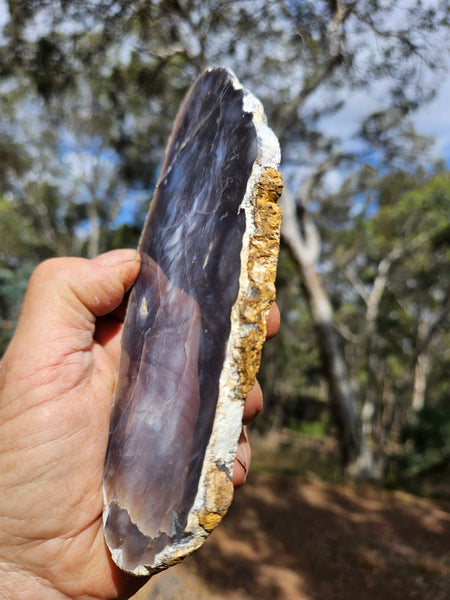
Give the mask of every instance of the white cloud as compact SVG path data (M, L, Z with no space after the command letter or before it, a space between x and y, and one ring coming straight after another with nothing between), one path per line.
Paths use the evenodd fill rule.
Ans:
M414 122L419 133L432 137L436 140L435 152L437 156L444 157L450 166L450 68L448 74L443 80L433 101L420 109L414 116Z

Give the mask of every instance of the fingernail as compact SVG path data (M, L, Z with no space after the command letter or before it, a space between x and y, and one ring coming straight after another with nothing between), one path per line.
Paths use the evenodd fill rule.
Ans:
M112 266L131 261L135 260L139 260L140 255L138 251L134 249L117 249L101 254L93 259L93 261L102 265L107 266Z

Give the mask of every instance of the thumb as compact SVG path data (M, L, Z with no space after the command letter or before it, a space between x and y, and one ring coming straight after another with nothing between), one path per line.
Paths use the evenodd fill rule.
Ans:
M46 345L58 343L72 336L80 342L87 341L87 336L93 333L96 317L107 314L119 306L125 294L136 278L139 270L140 260L139 253L134 250L120 250L104 254L93 260L78 258L59 258L47 260L37 267L31 277L24 301L15 336L26 340L29 347L34 348L35 352L40 348L46 353ZM73 335L76 330L77 336Z

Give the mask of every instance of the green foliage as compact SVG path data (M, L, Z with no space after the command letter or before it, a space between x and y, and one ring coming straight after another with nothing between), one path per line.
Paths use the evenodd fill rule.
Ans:
M425 407L410 420L412 421L403 428L401 439L402 443L413 446L416 454L421 456L424 464L428 463L427 455L436 453L436 456L443 460L450 456L450 396L447 396L434 406L429 406Z
M107 0L101 3L66 0L62 2L8 0L10 18L0 39L0 352L12 331L25 285L33 266L46 257L65 254L91 256L106 249L136 244L178 104L195 76L208 65L222 64L233 69L243 82L262 99L270 122L281 140L285 181L295 195L309 172L318 173L307 199L324 241L320 270L332 302L353 389L361 406L372 389L378 402L372 427L397 435L405 425L414 385L412 376L419 353L425 351L432 366L426 392L427 406L438 406L444 394L449 365L447 311L449 282L449 174L441 165L432 172L426 162L431 141L415 134L407 117L428 100L439 81L450 10L441 2L373 2L285 1L159 0ZM265 429L287 426L316 427L302 423L328 423L323 411L328 397L314 323L304 296L298 266L283 246L277 280L278 300L283 316L280 334L265 347L261 375L267 409L258 424ZM384 93L379 105L353 123L358 151L343 152L343 143L323 129L323 120L343 109L356 92L371 94L376 83L382 82ZM322 176L335 167L351 174L337 194L328 194ZM368 320L368 300L390 259L373 323ZM372 166L357 167L366 159Z
M322 420L323 421L306 421L300 422L299 432L309 436L313 438L323 438L327 435L329 427L326 421Z
M401 447L393 453L388 481L391 486L401 486L411 491L439 496L449 491L444 488L450 484L450 396L446 395L437 403L425 407L418 413L413 415L403 429L401 435Z
M27 263L23 263L15 269L0 268L0 358L13 334L18 318L23 296L25 292L29 277L33 269L33 265Z
M349 218L351 224L352 201L364 193L370 200L370 210L361 218L358 214L351 227L333 232L337 269L333 270L329 280L330 291L333 296L337 322L344 336L345 351L352 381L361 407L372 403L366 427L371 431L370 441L377 452L392 455L404 429L416 423L416 412L422 402L433 412L448 392L448 371L450 364L448 345L450 304L449 293L450 256L447 236L450 207L450 177L448 171L427 172L423 169L378 174L373 170L364 172L343 186L343 199L347 194ZM433 460L436 450L431 439L434 434L430 431L430 454L423 454L416 442L408 442L401 460L404 478L413 477L415 470ZM419 369L425 363L425 371Z

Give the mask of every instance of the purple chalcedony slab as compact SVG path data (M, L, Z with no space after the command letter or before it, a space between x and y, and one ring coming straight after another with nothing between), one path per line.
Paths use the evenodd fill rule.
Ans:
M104 478L104 533L113 558L122 569L137 574L148 574L171 565L199 546L224 513L231 499L232 461L236 448L246 384L236 347L247 334L242 329L252 327L251 319L239 317L244 293L256 294L248 275L248 250L256 230L252 200L264 170L277 168L279 157L278 143L265 124L260 103L241 88L235 77L224 68L206 71L191 88L177 116L164 163L140 243L142 266L130 297L124 328L118 382L115 392ZM267 300L262 302L254 325L264 338L261 316L268 307Z

